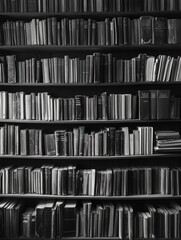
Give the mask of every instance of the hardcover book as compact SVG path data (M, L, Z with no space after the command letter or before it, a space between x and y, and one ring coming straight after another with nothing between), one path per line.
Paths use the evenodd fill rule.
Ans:
M140 19L140 30L141 40L141 44L152 44L153 42L154 37L153 32L153 17L149 16L142 16Z

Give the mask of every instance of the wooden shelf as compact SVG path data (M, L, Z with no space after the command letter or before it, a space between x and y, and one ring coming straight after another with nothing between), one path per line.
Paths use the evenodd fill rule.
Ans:
M120 240L120 238L116 237L91 237L93 238L89 237L61 237L61 240L101 240L99 239L104 240ZM5 240L32 240L30 239L35 240L46 240L43 238L26 238L21 237L17 238L13 238L9 239L11 238L6 239L8 238L2 238ZM165 239L161 238L145 238L147 239L143 238L139 239L140 238L134 238L131 240L158 240L156 239L161 240L181 240L179 239L175 239L177 238L172 239L168 238ZM55 240L60 240L60 238L55 238ZM50 239L45 239L48 240L52 240ZM122 240L127 240L125 239L124 239Z
M176 87L181 85L181 81L177 82L139 82L121 83L91 83L87 84L79 83L67 83L69 84L61 83L56 83L58 84L52 83L0 83L0 87L39 87L43 88L52 87L57 87L61 88L68 87L74 87L72 88L79 87L84 88L84 87L88 88L86 87L101 87L113 87L130 86L128 87L134 86L132 87L139 86L167 86L171 87L172 86L176 86Z
M145 50L152 51L158 51L159 48L159 52L168 50L169 51L180 50L181 52L181 44L161 44L159 45L126 45L112 46L108 45L100 46L90 46L86 45L72 46L68 46L48 45L33 45L13 46L6 46L4 45L0 46L0 51L16 52L20 52L24 51L29 52L35 51L35 52L39 51L40 52L63 52L61 53L70 52L83 52L87 54L87 52L98 52L96 51L103 52L119 52L123 51L127 52L128 51L136 52L147 51Z
M61 240L59 239L64 240L85 240L83 239L88 240L101 240L99 239L104 240L120 240L120 238L116 237L92 237L94 238L88 237L63 237L59 238L54 238L54 240ZM45 238L26 238L20 237L18 238L3 238L3 240L32 240L30 239L35 240L45 240ZM53 240L51 239L47 239L46 237L46 240ZM163 239L164 240L170 240L168 239ZM139 240L139 239L135 239L135 240ZM155 239L151 239L149 240L153 240ZM142 239L140 239L140 240L144 240ZM163 240L161 239L159 239L159 240ZM148 240L150 239L145 239ZM173 239L176 240L178 239Z
M15 124L35 124L58 125L91 125L89 124L94 125L100 124L98 125L105 124L139 124L139 125L147 123L148 124L153 124L168 123L172 124L173 123L181 123L181 119L176 119L158 120L141 120L137 119L113 120L71 120L53 121L35 120L21 120L5 119L2 120L2 119L1 118L0 123Z
M104 240L120 240L120 238L116 237L91 237L93 238L89 237L61 237L61 240L101 240L99 239ZM30 239L35 240L46 240L43 238L26 238L21 237L17 238L13 238L9 239L11 238L6 239L8 238L3 238L3 240L32 240ZM168 238L164 239L160 238L145 238L147 239L143 238L139 239L140 238L134 238L131 240L158 240L156 239L161 240L181 240L179 239L175 239L177 238L172 239ZM55 238L55 240L60 240L60 238ZM45 239L48 240L52 240L50 239ZM124 239L122 240L127 240L125 239Z
M0 17L13 19L13 18L17 19L21 19L44 18L52 17L63 18L67 17L70 18L94 18L96 19L111 18L123 16L128 17L139 17L147 15L149 16L168 17L172 17L176 18L176 17L180 18L180 11L141 11L139 12L76 12L78 13L72 12L49 12L45 13L31 12L22 13L18 12L2 12L0 13Z
M81 160L86 161L84 160L93 161L103 161L101 160L108 161L113 161L127 159L125 160L134 159L135 161L138 159L149 159L147 160L153 159L157 160L159 158L181 158L181 153L174 153L172 154L162 154L144 155L140 155L116 156L51 156L41 155L43 156L35 155L31 156L29 155L24 156L18 155L2 155L1 154L0 159L4 160L5 159L24 159L37 160L35 161L42 160L72 160L70 161L77 160Z
M118 200L150 200L154 199L158 200L160 199L164 200L171 199L181 199L181 196L165 195L156 194L152 195L139 195L121 196L77 196L69 195L65 196L55 195L50 195L32 194L0 194L0 198L21 198L30 199L35 198L42 199L53 199L72 200L99 200L104 201L113 200L117 201Z

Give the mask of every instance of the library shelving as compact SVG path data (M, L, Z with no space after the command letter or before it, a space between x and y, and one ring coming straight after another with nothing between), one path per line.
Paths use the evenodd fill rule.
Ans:
M178 229L181 224L181 209L175 203L181 204L181 195L160 194L121 196L90 196L34 194L14 194L0 194L0 206L7 198L10 204L17 204L24 201L25 205L21 203L23 207L19 211L17 220L19 218L18 232L16 232L9 221L7 226L11 233L11 236L3 229L3 236L0 232L0 238L7 239L27 239L26 236L30 239L38 238L43 239L61 238L62 240L97 239L111 240L122 239L181 239L181 231ZM57 155L49 156L44 154L36 155L12 155L4 154L0 155L0 169L9 166L18 167L31 167L35 169L41 166L54 166L61 168L68 166L76 165L77 169L93 169L103 170L113 168L128 168L132 169L149 168L156 168L160 166L164 168L180 169L181 165L181 148L176 151L161 153L154 152L151 154L134 154L135 150L130 155L108 156L88 156L83 154L81 149L81 156L63 156ZM127 44L113 45L95 45L91 46L85 45L67 46L59 45L0 45L0 63L2 63L1 58L6 56L15 55L19 61L25 61L31 58L38 60L56 57L63 58L66 54L74 58L78 57L85 59L86 55L98 52L104 55L109 53L118 58L128 59L135 58L140 54L146 54L156 58L160 55L166 55L176 58L181 55L181 42L177 44L149 44L131 45ZM42 73L40 77L41 82L34 83L4 82L0 81L0 90L13 93L20 92L31 93L46 92L53 95L57 98L70 98L76 95L84 95L88 96L99 95L103 92L111 94L136 94L139 90L147 92L153 90L169 90L171 94L181 98L181 80L165 82L160 81L156 82L146 82L92 83L42 83ZM21 127L25 129L40 129L47 134L52 134L65 129L70 133L71 130L80 126L84 126L90 134L97 131L104 131L99 129L107 129L112 128L119 129L128 127L131 132L138 127L153 128L153 136L150 145L153 150L156 143L155 131L173 131L181 133L181 116L176 119L141 119L91 120L61 120L55 121L35 120L13 119L0 119L0 128L6 124ZM0 23L2 36L4 33L2 27L2 23L6 21L23 21L28 22L34 19L40 19L42 20L54 17L60 20L64 18L75 19L94 19L98 21L107 19L120 18L140 19L143 16L151 16L153 22L155 18L181 19L181 10L175 10L173 11L155 11L121 12L49 12L45 13L31 12L0 12L1 21ZM43 201L47 204L51 202L63 202L71 205L76 205L73 211L75 217L71 218L73 229L71 233L71 225L67 228L69 232L62 230L63 236L59 236L54 233L56 226L54 216L50 209L51 220L47 223L43 218L38 219L35 215L35 235L32 236L29 232L30 224L25 221L31 222L31 218L27 220L23 214L27 208L32 208L36 209L35 214L38 214L36 206L40 201L43 205ZM97 214L96 209L100 207L102 212L106 204L114 205L114 209L123 204L123 211L125 215L119 215L120 219L110 219L107 226L110 232L110 236L101 235L95 236L88 231L96 231L97 227L93 226L93 216ZM144 205L150 205L155 207L158 214L154 219L158 221L158 226L164 225L164 230L159 234L160 228L154 231L153 216ZM37 226L41 220L44 221L44 229L51 224L51 236L44 230L40 230ZM0 230L4 228L2 222L7 225L7 219L3 220L2 208L0 208ZM89 209L83 206L88 203L91 203L91 209L86 217L82 217L82 204L84 213ZM117 222L119 231L110 229L111 221ZM21 187L21 182L17 181L16 171L14 174L14 183ZM122 219L130 226L128 230L124 230ZM181 175L171 176L177 178L181 187ZM0 145L3 145L3 139L1 130L0 137ZM178 60L177 72L181 65L181 61ZM0 182L4 181L0 170ZM60 136L58 136L54 143L60 141ZM105 179L98 179L96 175L96 181L105 181ZM128 215L126 216L126 208L130 208ZM77 145L85 144L83 139ZM87 226L84 226L82 219L86 221ZM141 221L136 221L139 214ZM140 223L140 228L138 232L136 230ZM169 106L163 106L163 111L168 107ZM91 185L91 179L86 183ZM144 133L148 137L147 129ZM131 212L133 204L134 213ZM97 222L94 218L94 226ZM81 232L83 227L87 229ZM107 211L105 214L108 220ZM13 143L8 142L8 146ZM46 208L41 206L41 210ZM168 179L172 178L169 174ZM4 77L7 78L7 72ZM148 145L142 148L148 148ZM73 176L76 182L76 176ZM42 148L46 148L45 144ZM111 232L115 231L115 235ZM92 144L95 144L92 139ZM162 210L165 211L162 215ZM16 36L16 29L14 33ZM63 137L63 144L65 140Z

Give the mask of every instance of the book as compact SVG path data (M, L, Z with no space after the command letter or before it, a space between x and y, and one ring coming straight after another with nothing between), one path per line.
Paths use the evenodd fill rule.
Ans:
M7 74L8 83L16 83L16 69L15 62L16 58L15 55L8 55L6 56L7 66L7 72L8 76Z
M157 90L150 90L150 109L151 119L157 119Z
M168 35L167 33L168 29L167 24L167 20L168 19L164 18L155 17L154 22L154 44L167 44L168 40Z
M76 232L76 203L74 202L70 203L72 202L67 202L64 207L63 212L64 216L63 221L63 236L68 237L74 237Z
M153 17L149 16L143 16L141 17L140 18L140 26L141 44L152 44L154 42L153 27L153 19L154 21Z
M43 203L39 203L36 207L35 224L35 236L38 237L43 237L44 235L44 224L43 226L44 218L43 214L44 212L45 204Z
M141 90L143 91L138 91L139 105L139 119L142 120L149 120L150 118L150 92L145 90Z
M55 146L56 154L57 156L61 155L59 156L64 156L65 154L65 147L64 143L65 135L65 130L61 130L63 131L55 131Z
M54 203L52 202L47 203L45 204L43 216L44 220L43 224L44 228L44 233L43 235L45 239L46 237L46 239L51 237L52 221L52 209L54 205Z
M169 119L170 115L170 110L169 112L170 106L170 91L168 90L158 90L157 93L157 119ZM167 106L166 108L164 107Z

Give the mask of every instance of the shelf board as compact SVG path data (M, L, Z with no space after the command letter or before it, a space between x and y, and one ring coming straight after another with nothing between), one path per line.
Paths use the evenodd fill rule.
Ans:
M111 18L123 16L128 17L138 17L146 15L152 16L173 17L180 17L180 11L140 11L138 12L49 12L45 13L31 12L23 12L25 13L17 12L2 12L0 13L0 17L9 18L14 19L12 18L20 19L24 19L41 18L39 19L44 18L52 17L63 18L67 17L70 18L94 18L96 19Z
M0 198L21 198L30 199L35 198L42 199L40 198L47 199L55 199L70 200L74 199L75 200L99 200L103 201L114 200L145 200L160 199L164 200L171 199L181 199L181 196L167 195L154 194L152 195L143 195L117 196L76 196L70 195L64 196L56 195L30 194L0 194Z
M88 237L63 237L59 238L54 238L54 240L61 240L59 239L64 240L85 240L83 239L88 240L101 240L99 239L104 240L120 240L120 238L116 237L92 237L94 238ZM38 240L36 239L41 240L45 240L45 239L46 238L24 238L20 236L19 238L3 238L3 240ZM137 238L134 240L143 240L143 239L139 239ZM158 239L161 240L170 240L168 239ZM47 237L46 240L52 240L53 239L49 239ZM153 239L145 239L146 240L155 240ZM178 239L173 239L176 240ZM178 240L180 240L179 238Z
M67 83L69 84L61 83L22 83L0 83L0 87L39 87L58 87L62 88L67 87L74 87L72 88L79 87L112 87L127 86L131 87L132 86L170 86L176 86L181 85L181 81L177 81L179 82L137 82L119 83L91 83L87 84L79 83Z
M99 239L104 240L120 240L120 238L118 237L61 237L61 240L101 240ZM177 238L172 239L168 238L145 238L147 239L143 238L134 238L131 240L158 240L156 239L163 240L181 240L179 239L175 239ZM45 240L44 238L26 238L20 237L18 238L11 238L11 240L38 240L36 239L41 240ZM10 238L3 238L3 240L10 240ZM55 238L55 240L60 240L60 238ZM46 237L46 240L51 240L52 239L47 239ZM122 239L125 240L127 239Z
M99 239L104 240L120 240L120 238L116 237L92 237L94 238L88 237L63 237L59 238L53 238L55 240L61 240L59 239L64 240L85 240L83 239L88 240L101 240ZM41 240L45 240L45 238L24 238L20 236L19 238L3 238L3 240L38 240L36 239ZM143 239L139 239L137 238L134 240L143 240ZM51 239L46 238L46 240L52 240L52 237ZM170 240L168 239L158 239L161 240ZM153 239L145 239L146 240L155 240ZM178 239L173 239L176 240ZM179 238L178 240L180 240Z
M35 155L32 156L28 155L24 156L18 155L2 155L1 154L0 159L4 160L5 159L29 159L38 161L39 160L73 160L71 161L76 160L81 160L86 161L84 160L92 161L96 160L100 161L104 160L105 161L124 160L124 159L128 160L135 159L155 159L157 160L159 158L176 158L181 157L181 153L175 153L171 154L162 154L144 155L133 155L123 156L125 155L119 156L51 156L41 155L43 156Z
M177 50L181 50L181 44L162 44L158 45L125 45L113 46L109 45L99 46L90 46L86 45L72 46L68 46L48 45L36 45L10 46L6 46L4 45L0 46L0 51L6 51L11 52L9 51L16 52L20 52L24 51L28 52L29 51L33 51L38 52L36 51L51 52L53 51L58 52L79 52L80 54L80 51L85 53L90 52L98 52L96 51L103 52L108 52L129 51L135 51L137 52L149 50L152 51L156 50L156 52L159 48L159 52L162 50L168 50L172 51Z
M104 240L120 240L120 238L116 237L61 237L61 240L101 240L99 239ZM157 240L155 239L164 240L173 240L173 239L168 238L162 239L164 238L145 238L147 239L143 238L134 238L131 240ZM46 240L43 238L26 238L20 237L18 238L11 238L11 240L38 240L36 239L41 240ZM3 238L3 240L10 240L10 238ZM55 240L60 240L60 238L55 238ZM178 239L174 238L174 240L179 240L181 239ZM52 240L50 239L45 239L48 240ZM122 239L125 240L127 239Z
M90 125L90 124L94 125L101 124L140 124L138 125L145 123L150 124L171 123L169 124L176 123L180 123L181 121L181 119L176 119L158 120L143 120L135 119L117 120L72 120L54 121L35 120L20 120L6 119L2 119L1 118L0 123L15 124L35 124L58 125L79 125L81 124L86 125Z

